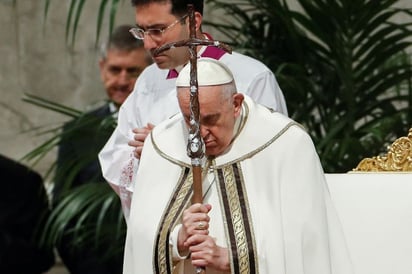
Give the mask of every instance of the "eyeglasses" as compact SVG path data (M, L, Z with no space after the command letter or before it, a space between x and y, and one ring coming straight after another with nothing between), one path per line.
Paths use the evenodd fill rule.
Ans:
M170 24L170 25L163 28L158 29L152 28L146 30L139 28L131 28L129 31L135 38L140 40L144 40L145 36L145 35L149 35L153 40L160 40L162 37L163 33L174 26L179 22L180 22L185 19L188 15L187 14Z

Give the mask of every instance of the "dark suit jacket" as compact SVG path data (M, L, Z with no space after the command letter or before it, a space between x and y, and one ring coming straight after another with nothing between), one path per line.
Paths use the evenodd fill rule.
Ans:
M109 122L108 119L111 115L110 109L108 103L100 108L86 114L80 118L68 122L63 128L62 138L59 145L54 189L53 194L55 202L68 190L86 183L105 182L104 178L102 177L100 165L98 159L98 154L113 132L114 128Z
M1 185L2 196L0 200L0 273L9 274L38 274L47 271L54 263L54 257L52 248L39 248L37 230L42 230L45 219L49 213L49 205L46 193L41 176L28 168L12 160L0 155L0 163Z

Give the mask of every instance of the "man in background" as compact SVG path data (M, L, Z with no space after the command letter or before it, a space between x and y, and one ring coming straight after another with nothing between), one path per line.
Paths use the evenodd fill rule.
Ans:
M58 156L53 195L53 206L55 207L73 190L80 186L92 183L106 183L101 174L101 170L98 162L97 155L113 131L118 110L131 92L137 79L146 66L150 64L151 60L143 46L142 42L137 40L129 33L130 25L123 25L116 28L107 42L102 48L102 55L99 62L100 74L108 99L106 104L67 123L64 127L59 145ZM56 246L64 263L72 274L96 273L103 274L116 274L121 272L122 260L121 255L112 260L105 260L104 256L97 251L85 245L80 248L74 247L75 237L71 233L75 226L77 220L72 219L69 226L64 229L68 232ZM107 251L112 243L107 242L106 246L101 244Z
M150 58L143 47L143 43L133 38L129 31L131 25L123 25L116 28L107 43L102 46L102 52L99 64L101 78L107 95L107 102L102 106L86 114L77 121L71 121L65 126L65 130L70 137L61 141L59 148L57 170L57 177L61 172L65 177L68 171L73 169L77 165L81 166L75 174L71 174L72 180L70 188L92 181L104 181L101 175L100 167L97 158L97 154L103 146L111 134L111 130L107 131L97 132L100 122L109 117L116 116L121 105L132 91L135 83L140 74L151 62ZM56 184L54 190L54 200L58 199L59 196L63 190L64 185L60 183L60 178L57 178ZM62 136L65 137L64 131Z

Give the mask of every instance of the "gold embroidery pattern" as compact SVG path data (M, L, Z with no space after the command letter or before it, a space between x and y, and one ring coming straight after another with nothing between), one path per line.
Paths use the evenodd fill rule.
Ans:
M386 155L380 156L375 156L371 158L364 158L353 171L397 171L412 171L412 127L409 132L407 137L401 137L394 141L391 146L388 147L388 151Z
M232 246L231 255L232 260L231 264L234 271L233 273L239 273L243 274L250 273L258 273L257 270L254 241L252 233L252 227L249 209L247 205L248 203L242 180L242 176L236 176L240 168L235 165L223 167L218 173L220 173L219 182L221 190L221 194L224 206L227 223L227 229L230 240L230 246Z
M172 229L181 215L192 194L192 172L189 172L188 169L184 169L180 178L179 181L180 182L174 191L175 195L171 197L167 207L162 217L157 239L154 257L154 263L155 273L164 274L169 274L173 268L173 263L171 253L169 246L169 235Z

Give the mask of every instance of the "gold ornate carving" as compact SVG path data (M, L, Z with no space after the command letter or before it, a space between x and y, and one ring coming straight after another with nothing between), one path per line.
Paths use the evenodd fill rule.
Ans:
M386 155L381 156L377 156L370 158L364 158L353 171L412 171L412 127L409 132L407 137L401 137L396 140L388 147L388 151Z

